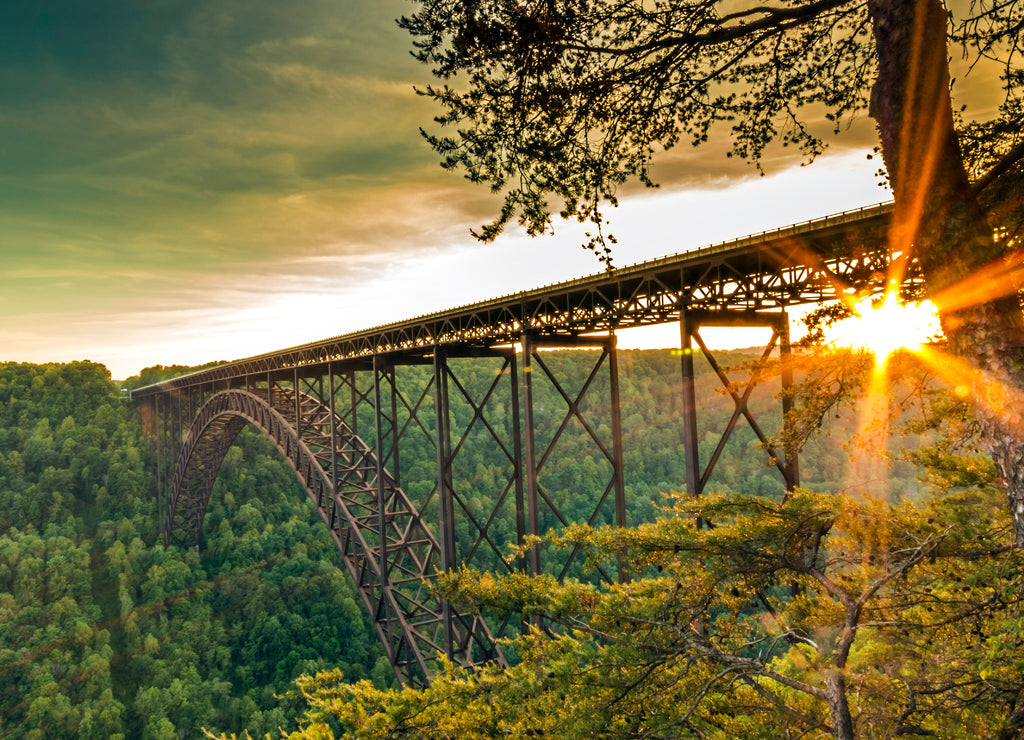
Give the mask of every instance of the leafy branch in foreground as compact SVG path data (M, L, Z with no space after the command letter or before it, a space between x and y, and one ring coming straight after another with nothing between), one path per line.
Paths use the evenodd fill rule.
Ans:
M798 492L782 503L753 497L712 496L698 503L677 500L667 516L633 529L570 527L555 538L563 544L582 543L596 562L626 551L634 578L627 583L599 587L514 574L498 576L466 570L444 576L440 588L463 607L520 612L533 617L534 627L512 642L522 661L505 671L493 667L471 672L450 668L426 690L378 690L365 681L347 685L338 671L299 679L298 689L311 705L292 738L477 738L542 736L564 738L746 738L943 736L1019 738L1023 727L1021 676L1024 669L1023 563L997 490L987 486L943 494L925 503L899 503ZM697 518L716 523L712 528L695 526Z

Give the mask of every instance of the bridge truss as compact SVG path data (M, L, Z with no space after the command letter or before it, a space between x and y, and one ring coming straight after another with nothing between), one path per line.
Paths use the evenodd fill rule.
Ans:
M200 542L205 511L220 464L237 433L249 424L270 438L292 466L331 533L399 679L406 685L426 685L441 655L464 667L503 659L495 640L520 628L520 624L456 609L429 589L438 572L457 571L462 564L563 577L579 569L579 553L522 546L528 538L573 521L623 526L627 523L616 330L676 321L680 328L680 372L687 494L702 494L731 434L742 424L753 431L788 489L800 483L796 451L776 449L747 406L753 385L737 390L704 342L699 330L707 326L762 326L772 330L760 360L791 352L787 308L833 300L844 291L875 292L884 287L892 258L885 245L891 207L882 205L473 305L233 362L135 390L156 446L164 541L192 547ZM604 481L584 507L545 485L564 434L571 427L593 446L588 456ZM705 356L735 404L732 416L707 460L700 460L693 361L698 354ZM588 348L591 365L576 382L563 378L548 349ZM560 403L553 430L541 431L536 423L538 382ZM501 473L473 480L474 445L497 451ZM779 379L783 391L792 381L784 361ZM629 577L600 569L597 577L612 580ZM519 557L509 557L510 546L519 546ZM782 415L789 408L782 392Z

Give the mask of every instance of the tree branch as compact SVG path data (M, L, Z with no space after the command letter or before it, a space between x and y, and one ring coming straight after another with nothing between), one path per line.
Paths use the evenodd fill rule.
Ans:
M984 175L973 183L971 187L973 194L977 196L996 181L1000 177L1010 170L1020 161L1024 158L1024 139L1009 150L1005 156Z
M614 56L631 56L668 48L685 47L705 47L739 40L765 31L786 30L815 19L822 13L850 4L854 0L820 0L790 8L760 8L724 16L721 21L735 20L747 15L766 14L761 20L729 27L718 26L715 30L704 33L687 33L671 36L635 46L620 48L603 47L586 44L560 44L561 49Z

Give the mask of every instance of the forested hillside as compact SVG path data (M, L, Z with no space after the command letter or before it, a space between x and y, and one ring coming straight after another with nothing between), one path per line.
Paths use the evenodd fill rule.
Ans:
M306 705L290 691L296 677L339 668L347 681L371 680L385 690L395 681L333 545L290 469L265 439L246 430L228 453L214 489L199 550L164 549L158 540L156 500L148 440L143 437L138 414L102 366L85 362L62 365L0 364L0 738L68 737L185 738L247 730L255 736L293 730ZM668 501L662 494L683 489L684 459L679 357L668 351L626 351L619 354L628 521L632 525L653 520ZM571 419L544 467L540 481L569 524L587 521L607 483L610 469L577 419ZM508 462L479 426L470 433L455 472L461 507L457 527L459 553L473 550L473 516L482 522L500 495ZM742 420L723 451L709 483L713 489L778 501L784 486L757 439ZM828 416L834 436L816 435L805 446L804 481L810 489L833 492L844 486L850 418ZM424 434L410 436L402 450L403 483L414 499L430 500L436 480L431 393L422 401ZM735 406L706 364L697 363L701 459L708 462ZM595 352L545 352L544 361L575 398L593 367ZM539 379L534 389L538 441L550 444L568 406L555 388ZM610 433L606 374L600 374L580 409L599 437ZM750 408L770 436L780 431L777 379L751 396ZM470 364L458 369L471 393L485 389L494 374ZM402 383L413 397L429 387L430 375L424 367L409 367ZM514 525L508 516L493 519L491 536L499 546L514 541ZM502 435L512 434L501 400L491 400L487 415ZM914 493L921 485L906 465L892 481L894 490ZM143 385L189 369L156 367L128 382ZM458 432L472 416L467 405L452 402L453 426ZM750 355L722 355L723 365L749 363ZM605 503L594 523L611 523L610 506ZM559 524L551 512L541 511L544 528ZM478 566L498 563L493 552L473 562ZM745 369L729 375L742 383ZM571 571L581 576L582 560Z
M721 480L698 501L684 496L664 500L655 520L623 528L578 523L554 531L542 545L549 551L586 553L590 569L563 579L467 569L439 577L439 588L460 610L494 616L525 615L532 628L504 643L516 659L510 668L450 669L422 690L383 690L334 670L303 677L296 682L309 704L293 740L549 737L571 740L662 738L941 738L1019 740L1024 734L1024 564L992 463L977 449L977 425L957 388L950 394L907 352L878 370L873 357L842 350L805 354L796 437L816 429L804 446L808 486L783 497L764 474L763 451L741 437L725 451ZM636 417L654 428L678 410L666 385L657 382L648 389L655 404ZM704 421L728 421L731 403L716 403L705 381L699 393ZM680 439L667 427L650 438L633 424L625 430L634 445L660 438L670 448ZM618 584L591 577L597 565L613 574L618 561L632 577ZM640 354L624 387L642 387L643 372L656 365ZM583 460L574 437L567 441L570 481ZM702 429L702 460L718 440L713 425ZM759 422L767 415L770 399L764 395L751 405ZM549 360L569 365L584 359L572 353ZM664 446L655 445L648 457L657 460ZM640 397L631 392L623 413Z
M0 738L202 738L202 727L223 731L247 727L261 733L292 726L299 707L277 699L300 674L340 665L349 676L393 680L335 549L290 470L277 459L277 453L256 435L244 434L228 456L207 516L205 545L199 552L165 548L158 542L155 491L146 458L150 455L134 408L122 400L105 367L87 362L61 365L0 364Z

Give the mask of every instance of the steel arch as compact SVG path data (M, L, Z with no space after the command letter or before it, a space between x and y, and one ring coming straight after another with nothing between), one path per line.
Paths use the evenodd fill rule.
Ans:
M278 388L268 392L269 399L241 389L224 390L209 397L192 422L177 458L165 517L164 544L197 545L213 484L228 449L246 423L267 435L295 471L332 535L396 672L405 685L426 686L441 654L464 667L490 661L505 662L481 616L456 613L428 589L440 566L440 548L436 538L391 475L379 465L373 452L335 412L309 394ZM325 461L321 441L332 437L338 441L334 459Z

